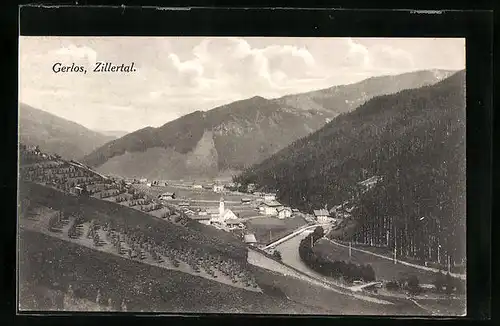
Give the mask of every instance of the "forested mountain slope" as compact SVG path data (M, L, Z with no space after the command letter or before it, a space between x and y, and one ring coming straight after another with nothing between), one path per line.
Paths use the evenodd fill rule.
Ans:
M350 237L366 243L393 246L396 233L398 253L434 260L443 259L445 252L449 251L455 260L462 259L465 251L465 71L461 71L434 85L374 98L352 112L341 115L313 134L297 141L260 164L248 169L235 179L243 184L256 183L264 189L277 189L280 200L292 206L308 210L320 208L327 204L329 208L350 199L355 207L351 214L358 224L357 232ZM360 195L359 182L373 176L380 176L384 179L373 189Z

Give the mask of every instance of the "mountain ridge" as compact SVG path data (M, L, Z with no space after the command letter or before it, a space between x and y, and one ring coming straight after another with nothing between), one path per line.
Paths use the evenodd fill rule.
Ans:
M150 148L160 147L167 150L171 148L179 154L186 155L195 148L207 130L212 132L216 154L217 164L207 159L204 164L211 169L220 170L241 170L262 161L293 142L320 128L341 113L354 109L358 104L384 92L392 92L412 86L418 87L436 82L436 75L431 71L420 71L413 73L402 74L402 81L395 83L399 75L375 77L372 81L341 86L305 93L309 95L296 94L274 99L267 99L257 96L223 105L207 111L195 111L175 120L169 122L157 128L147 127L105 144L84 158L84 163L99 169L103 172L112 172L106 162L113 158L122 156L126 153L140 152L144 153ZM177 171L174 167L166 178L174 179L186 177L186 171ZM328 93L329 89L345 89L349 88L343 93L336 91L331 99L328 94L319 96L318 92ZM356 85L368 84L364 95L356 91ZM290 103L290 98L303 102L314 103L314 106ZM147 175L151 172L138 169L134 175ZM376 85L385 83L392 83L384 88ZM148 160L147 155L136 160ZM114 168L121 165L115 161ZM160 163L168 165L168 160ZM444 75L451 73L443 70ZM125 163L131 166L134 163ZM198 174L197 170L192 174Z
M79 159L90 152L113 139L114 137L107 136L87 128L73 121L68 120L50 113L33 107L24 103L19 103L19 119L18 126L19 140L28 145L39 145L43 151L56 154L73 159Z

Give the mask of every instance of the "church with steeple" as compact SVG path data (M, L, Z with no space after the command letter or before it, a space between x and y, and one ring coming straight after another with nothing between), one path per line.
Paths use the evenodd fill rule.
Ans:
M217 222L225 225L225 221L232 219L237 219L238 217L231 211L233 210L227 209L225 207L225 202L223 197L221 197L219 203L219 207L218 211L212 210L210 211L211 217L211 221L213 222Z

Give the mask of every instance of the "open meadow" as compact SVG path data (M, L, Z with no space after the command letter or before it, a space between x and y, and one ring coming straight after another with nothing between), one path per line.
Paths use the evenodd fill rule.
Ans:
M133 186L143 191L145 191L156 197L161 194L167 192L171 192L176 194L176 198L184 200L191 200L214 201L218 202L223 195L225 201L230 202L241 202L241 198L246 197L253 196L233 193L229 192L225 192L224 194L218 193L208 189L196 189L187 187L165 186L149 186L142 184L134 184Z
M395 280L399 280L402 275L416 275L421 283L431 284L434 279L434 273L409 266L401 264L395 264L393 260L386 259L351 249L351 257L349 257L349 249L345 247L339 246L325 239L320 239L315 244L313 248L314 251L321 256L326 258L331 261L351 261L357 264L370 264L374 269L377 280L384 280L388 281Z

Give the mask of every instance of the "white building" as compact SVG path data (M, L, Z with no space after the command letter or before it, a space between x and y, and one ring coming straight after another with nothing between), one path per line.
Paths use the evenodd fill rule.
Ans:
M287 207L282 207L278 209L277 210L278 214L278 218L282 219L289 218L292 216L292 212L291 208Z
M254 245L258 243L257 242L255 235L252 233L250 234L248 234L244 235L244 242L248 244Z
M278 215L278 210L283 208L283 205L276 201L270 201L266 202L267 201L263 202L259 208L265 215Z
M223 192L224 190L224 185L220 184L214 184L213 187L213 191L217 193Z
M175 199L175 193L171 192L165 192L167 193L163 193L157 197L160 199L163 200L168 200Z
M243 204L247 204L251 203L252 199L248 198L241 198L241 203Z
M314 210L313 213L318 222L323 223L324 223L328 222L330 218L328 210L324 209L319 209L321 210Z
M238 219L238 215L237 217L232 210L228 209L225 208L224 199L221 197L219 204L219 208L217 209L211 209L207 210L208 215L211 217L211 222L216 222L221 224L225 224L225 221Z
M237 229L245 229L244 220L237 218L235 219L229 219L225 221L225 223L230 230Z
M264 200L267 201L275 201L276 199L276 194L274 193L268 193L264 194Z
M357 183L365 188L365 190L369 190L376 186L376 184L383 180L383 177L381 176L374 176L360 182Z

